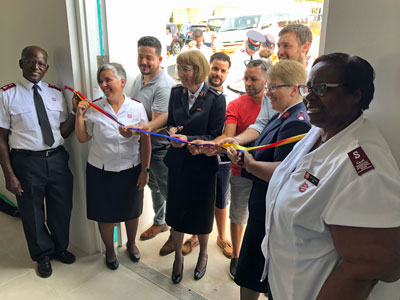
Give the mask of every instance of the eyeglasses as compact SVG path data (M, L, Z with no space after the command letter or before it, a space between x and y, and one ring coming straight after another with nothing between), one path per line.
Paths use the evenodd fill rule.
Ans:
M309 85L298 85L299 90L300 94L303 97L307 97L312 91L316 96L320 97L323 97L329 88L336 88L342 86L343 86L343 84L337 83L318 83L311 86Z
M177 66L176 68L177 72L180 72L187 73L193 70L192 68L189 68L185 66Z
M269 66L268 65L266 62L260 59L255 59L257 60L245 60L244 63L246 67L257 67L261 65L265 72L267 70Z
M41 62L37 62L33 60L22 60L23 63L31 67L35 67L37 64L39 68L42 69L42 70L47 68L48 66L49 65Z
M284 87L290 87L294 85L284 84L282 85L273 85L265 86L265 90L267 91L274 92L276 89Z

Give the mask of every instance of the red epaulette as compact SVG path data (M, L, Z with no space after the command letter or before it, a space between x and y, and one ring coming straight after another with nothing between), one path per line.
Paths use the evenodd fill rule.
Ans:
M94 100L91 101L94 102L95 102L100 100L104 97L100 97Z
M129 98L139 103L140 103L142 102L132 97Z
M55 89L61 92L61 89L53 85L49 84L48 83L48 87L51 88Z
M11 83L6 85L0 88L3 89L1 90L5 91L16 86L16 84L15 83Z

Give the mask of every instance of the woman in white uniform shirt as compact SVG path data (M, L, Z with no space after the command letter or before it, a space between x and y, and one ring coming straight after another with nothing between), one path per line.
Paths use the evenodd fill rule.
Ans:
M267 261L264 276L268 271L268 278L274 300L347 299L363 299L398 300L400 293L400 199L400 176L398 168L387 144L378 129L363 115L374 95L374 71L370 64L362 58L341 53L320 56L314 63L306 86L300 86L300 91L306 104L310 121L314 126L303 140L298 143L293 150L274 172L266 198L266 236L263 242L262 249Z
M97 221L102 239L106 248L106 266L113 270L117 269L119 264L114 251L114 243L113 239L114 223L119 222L125 222L128 238L127 247L131 260L137 262L140 258L140 253L135 243L139 217L142 213L143 199L143 190L149 179L148 171L150 160L151 147L149 135L137 134L130 138L126 138L120 135L118 124L94 109L88 110L90 102L82 101L78 105L76 120L76 135L81 143L91 140L87 169L87 218ZM100 67L97 76L100 87L106 96L95 103L109 114L122 123L139 125L148 121L143 105L125 96L123 90L126 80L126 72L120 64L110 63Z

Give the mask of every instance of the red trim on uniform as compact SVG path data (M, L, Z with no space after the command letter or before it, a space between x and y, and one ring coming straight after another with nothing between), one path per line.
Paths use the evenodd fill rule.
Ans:
M48 83L48 87L51 88L55 89L61 92L61 89L56 86L49 84Z
M132 97L129 98L139 103L141 103L141 101L136 99Z
M0 88L3 89L1 90L5 91L11 88L16 87L16 84L12 83L6 85Z
M253 45L257 47L260 46L261 43L259 42L253 41L252 39L248 38L248 41Z
M286 119L290 116L290 112L288 111L287 111L282 115L282 119Z

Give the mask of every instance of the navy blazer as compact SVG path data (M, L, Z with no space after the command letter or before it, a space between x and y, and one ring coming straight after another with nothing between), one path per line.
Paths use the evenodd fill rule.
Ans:
M288 109L279 119L279 113L275 114L268 123L255 142L255 146L273 143L287 138L305 133L309 131L311 126L303 101ZM253 186L249 200L249 217L253 220L264 222L266 209L265 204L265 198L269 183L249 173L243 168L241 175L253 180ZM283 161L293 148L296 143L291 143L282 146L256 151L252 153L252 154L257 161L276 162Z
M187 136L189 142L197 139L206 140L212 140L221 135L225 120L226 102L223 94L204 83L203 88L193 105L189 110L188 92L185 87L178 85L172 88L169 102L168 117L167 125L175 127L180 126L184 127L179 133ZM212 172L216 172L218 168L217 156L209 157L203 154L202 155L192 156L185 145L183 148L178 148L170 147L165 157L164 162L171 171L177 171L182 172L184 166L203 173Z

